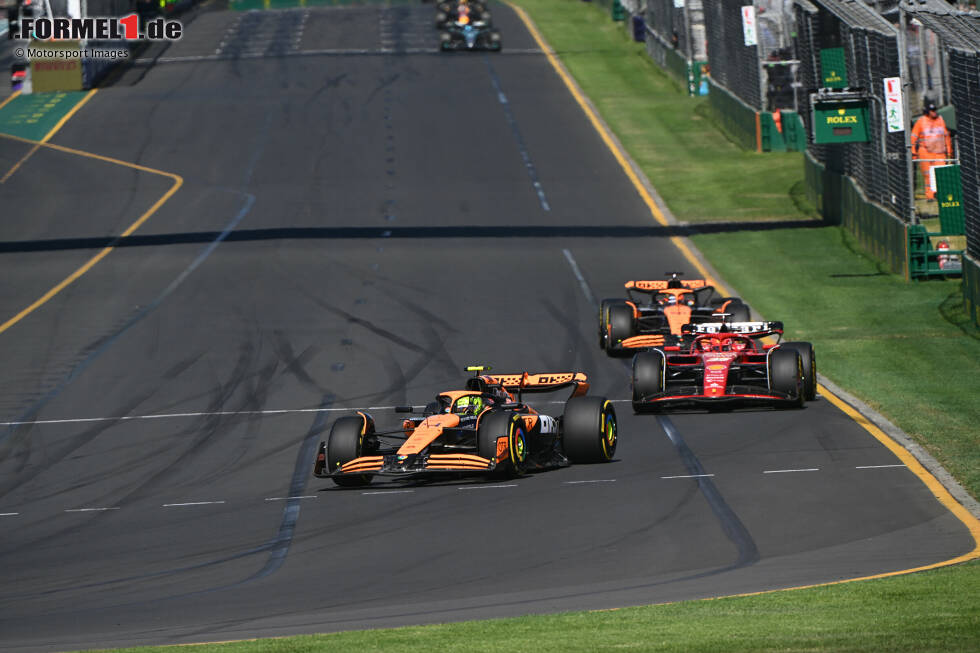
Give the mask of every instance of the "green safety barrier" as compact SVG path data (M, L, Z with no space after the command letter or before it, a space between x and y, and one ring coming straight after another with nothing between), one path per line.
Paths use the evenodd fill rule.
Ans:
M882 207L867 200L852 179L828 170L807 152L805 156L805 174L808 196L828 223L841 225L854 235L863 248L876 258L884 263L891 272L909 278L909 262L906 224Z
M709 100L715 119L730 136L739 144L746 149L757 150L756 111L742 101L725 88L719 85L709 78L710 89L709 94Z
M805 126L800 115L793 111L783 110L779 112L781 129L777 125L775 118L775 113L763 112L759 114L760 143L762 152L777 151L804 151L807 146L807 139Z
M963 273L962 263L965 252L961 249L952 249L945 238L948 234L929 232L925 225L908 225L908 248L909 266L908 279L919 279L934 276L955 276ZM938 247L941 240L945 248Z
M623 7L619 0L613 0L611 7L611 14L612 20L617 21L621 21L625 20L625 12Z

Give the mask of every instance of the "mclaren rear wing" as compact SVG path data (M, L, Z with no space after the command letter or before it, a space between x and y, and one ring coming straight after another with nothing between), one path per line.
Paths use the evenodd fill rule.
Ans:
M531 374L524 372L512 374L492 374L492 378L507 390L522 393L540 393L557 391L566 388L572 388L572 397L586 394L590 387L586 374L579 372L547 373L539 373Z
M669 280L629 280L623 286L628 290L647 293L653 293L668 289ZM684 288L694 290L706 287L708 285L706 281L702 279L696 279L684 280L676 279L673 281L680 281Z

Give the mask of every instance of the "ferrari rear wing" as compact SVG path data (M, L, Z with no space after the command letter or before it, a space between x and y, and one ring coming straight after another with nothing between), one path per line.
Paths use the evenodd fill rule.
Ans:
M735 322L731 323L717 322L691 323L682 326L682 333L692 335L699 335L722 334L728 333L752 337L762 337L783 334L783 323L779 321L760 321L756 322Z
M493 374L492 378L504 388L509 391L517 391L523 393L540 393L557 391L564 388L573 387L572 396L580 396L587 393L590 387L586 374L579 372L549 373L539 373L531 374L525 372L513 374Z

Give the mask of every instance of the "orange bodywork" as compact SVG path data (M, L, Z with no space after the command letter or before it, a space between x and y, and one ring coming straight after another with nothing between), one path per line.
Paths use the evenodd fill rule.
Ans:
M497 439L496 446L496 461L499 463L506 459L509 455L509 436L502 436Z
M681 335L682 331L682 327L690 321L691 312L691 308L685 304L677 304L665 306L663 308L664 314L668 321L670 328L670 332L675 335Z
M626 339L621 342L621 346L624 348L645 348L661 346L665 344L665 337L662 335L655 335L640 335L631 337Z
M628 289L634 289L642 291L660 290L664 290L668 288L669 280L632 280L625 283L624 287ZM684 288L695 289L701 288L706 285L706 281L702 279L693 279L689 280L680 280Z
M355 459L341 466L340 471L344 473L367 472L380 470L383 464L383 456L368 456Z
M525 415L521 415L524 422L524 426L526 431L532 431L538 422L540 418L535 414L529 414Z
M448 413L429 416L420 423L396 453L400 455L412 455L420 452L442 434L444 428L451 428L459 425L461 419L457 414Z
M475 455L458 453L460 454L433 454L429 456L426 465L426 469L445 470L455 470L455 469L480 471L488 469L491 461L482 457Z

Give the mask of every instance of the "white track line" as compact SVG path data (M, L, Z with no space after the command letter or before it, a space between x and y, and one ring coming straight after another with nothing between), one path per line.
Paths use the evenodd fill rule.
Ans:
M904 464L890 464L888 465L861 466L856 466L855 469L871 469L894 468L904 468L908 466Z
M808 468L806 469L793 469L773 470L769 470L763 471L763 474L792 473L799 472L812 472L819 471L819 468Z
M0 513L0 517L15 516L19 515L20 513L15 512L11 512L9 513Z
M385 490L383 491L362 492L361 495L374 495L395 494L414 493L414 490Z
M264 498L264 501L281 501L286 500L309 499L313 499L318 498L314 495L307 495L303 496L281 497Z
M698 475L685 475L669 476L665 476L659 477L662 479L684 479L691 478L714 477L716 474L700 474Z
M85 423L113 421L127 421L165 419L229 416L263 415L268 416L290 414L312 413L377 410L393 410L396 406L374 406L370 407L277 409L233 411L209 411L125 416L57 419L26 421L14 421L0 422L0 426L47 425Z
M585 279L574 257L569 249L563 249L563 253L572 270L574 275L578 281L581 288L588 302L594 307L599 306Z
M599 479L595 480L589 480L567 481L563 484L579 484L602 483L607 483L616 482L616 479Z
M206 501L202 502L195 502L179 503L163 504L162 507L179 507L196 506L205 505L224 504L226 501Z
M0 426L53 425L73 424L103 422L117 422L164 419L180 419L210 417L258 416L270 416L294 414L346 412L383 410L395 410L395 405L387 406L311 408L223 411L208 411L104 417L71 418L55 419L0 422ZM564 404L564 401L549 401L547 402L533 402L537 404ZM621 403L631 400L609 400L613 403ZM425 406L413 406L417 410L421 410Z
M475 490L492 489L509 488L518 487L518 484L511 484L507 485L499 485L477 486L460 487L456 489L461 491L466 490Z
M119 507L102 507L100 508L85 508L69 509L65 509L64 512L69 513L97 512L119 510Z

